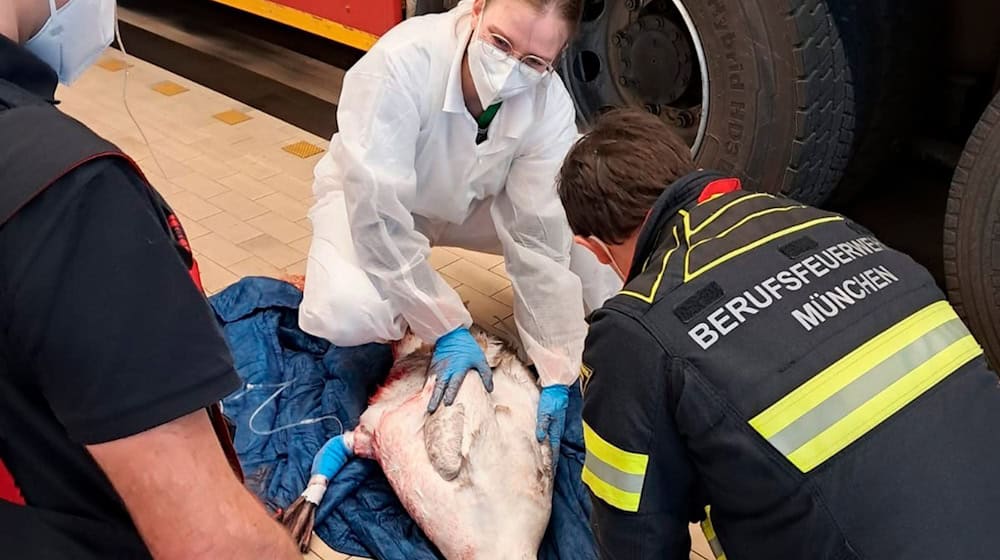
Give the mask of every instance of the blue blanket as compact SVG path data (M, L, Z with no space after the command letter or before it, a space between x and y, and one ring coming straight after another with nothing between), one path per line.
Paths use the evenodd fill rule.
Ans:
M234 356L236 367L245 387L223 400L224 413L236 423L235 446L246 475L247 486L272 509L287 507L305 487L314 455L328 438L355 427L370 395L391 369L391 353L389 347L375 344L349 348L337 347L302 332L297 325L297 311L302 295L294 286L271 278L249 277L209 298ZM406 513L375 461L354 459L334 478L318 511L315 530L325 543L342 553L386 560L430 560L442 557ZM540 560L597 560L588 520L590 509L589 498L580 480L584 458L579 391L571 391L567 428L562 443L555 484L552 518L538 555Z

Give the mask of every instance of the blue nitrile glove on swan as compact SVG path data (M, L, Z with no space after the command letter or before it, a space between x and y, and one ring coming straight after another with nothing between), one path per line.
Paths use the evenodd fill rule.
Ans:
M543 388L540 395L537 416L536 436L539 442L544 441L547 437L553 451L553 464L557 464L562 435L565 428L567 407L569 402L569 387L565 385L551 385Z
M288 508L279 515L278 519L289 531L294 541L298 544L300 551L304 553L309 550L317 509L325 494L330 480L339 472L353 455L353 432L349 431L328 440L322 447L313 459L310 478L304 491Z
M311 474L325 476L329 481L344 466L349 458L353 457L353 451L349 445L347 434L341 434L327 441L317 454L313 462Z
M435 345L430 366L431 372L436 375L435 386L428 405L428 412L434 412L443 400L445 406L450 406L454 401L468 370L473 369L478 371L487 392L493 392L492 370L487 362L483 351L467 327L460 327L440 337Z
M314 458L311 471L311 476L306 489L302 495L306 500L315 505L319 505L326 490L328 483L341 469L353 455L353 432L348 432L330 439L322 447Z

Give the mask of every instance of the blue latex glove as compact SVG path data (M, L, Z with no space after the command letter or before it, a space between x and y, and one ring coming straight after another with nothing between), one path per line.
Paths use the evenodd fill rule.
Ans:
M328 480L332 479L353 455L353 450L349 448L345 440L344 435L338 435L325 443L315 457L312 466L311 474L315 475L319 474L325 476Z
M559 451L566 420L566 412L569 401L569 387L565 385L552 385L543 388L540 395L537 417L536 436L539 442L544 441L547 437L552 448L554 464L558 462Z
M431 373L436 375L436 383L428 405L428 412L436 411L443 398L445 406L450 406L454 401L468 370L473 369L478 371L487 392L493 392L492 370L487 363L484 353L468 329L463 326L440 337L436 342L430 366Z

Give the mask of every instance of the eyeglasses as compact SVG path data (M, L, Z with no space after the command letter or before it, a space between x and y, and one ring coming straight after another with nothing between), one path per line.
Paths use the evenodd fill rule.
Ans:
M550 62L534 55L523 55L515 50L509 40L501 35L494 33L488 33L488 40L483 41L486 53L497 60L503 60L508 57L518 60L518 70L529 76L533 74L537 77L543 77L555 71L554 65L556 60Z

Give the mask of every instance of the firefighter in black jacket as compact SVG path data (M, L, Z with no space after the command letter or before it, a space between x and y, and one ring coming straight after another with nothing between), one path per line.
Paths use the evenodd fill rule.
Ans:
M592 316L584 357L584 429L587 451L583 478L593 497L592 523L603 559L687 559L690 543L687 523L701 521L714 552L731 560L997 559L1000 553L1000 392L979 346L925 269L847 218L779 197L740 190L739 180L708 171L695 171L687 147L652 115L622 109L605 115L569 154L561 172L559 190L577 240L619 271L625 288Z

